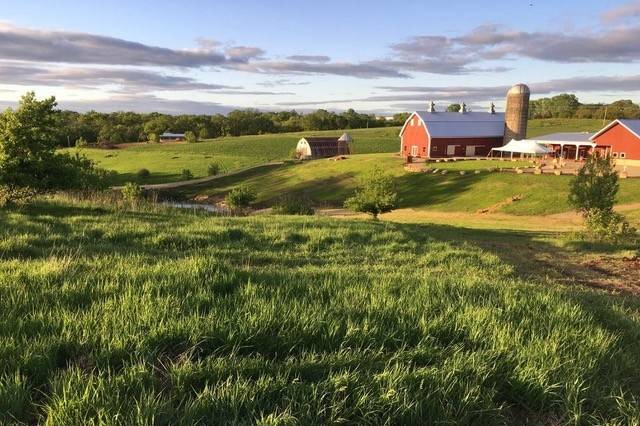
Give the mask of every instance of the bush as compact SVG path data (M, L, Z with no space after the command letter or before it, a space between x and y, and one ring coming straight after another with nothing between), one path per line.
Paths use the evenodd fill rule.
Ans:
M637 237L637 230L629 224L627 220L621 215L611 210L595 209L595 208L588 211L585 216L585 220L587 227L587 232L588 236L597 241L616 242L625 242L634 241Z
M88 142L82 136L75 141L75 147L78 148L84 148L88 146Z
M209 163L207 171L209 176L217 176L223 169L220 163Z
M615 198L619 189L618 176L615 170L613 159L609 157L603 157L596 152L586 160L583 166L579 169L576 177L572 179L570 186L569 203L585 216L593 209L608 211L612 210L615 202Z
M36 100L34 92L30 92L23 96L16 110L9 109L0 115L0 186L4 188L2 192L2 199L5 204L29 199L32 195L60 190L76 189L81 190L93 188L100 189L106 185L108 173L95 167L94 163L78 154L60 153L56 152L57 136L60 130L55 98L50 98L40 101Z
M392 176L385 174L381 168L376 167L362 180L359 188L353 196L345 201L345 207L354 211L367 213L372 215L374 219L377 219L379 214L389 212L397 207L397 194L395 191L395 187Z
M273 214L292 215L313 215L315 211L312 205L312 201L306 196L298 197L291 195L287 195L280 198L273 207Z
M181 180L192 180L194 177L192 173L189 169L183 169L181 172Z
M153 143L158 143L160 140L159 135L156 133L150 133L148 136L148 142Z
M185 132L185 141L188 143L194 143L198 142L198 140L194 132L190 131L186 131L188 132Z
M138 170L136 174L138 178L144 179L149 177L151 173L150 172L148 169L144 168Z
M142 196L143 191L141 187L136 183L132 182L127 182L122 189L122 198L128 205L132 207L137 205Z
M297 149L298 148L292 148L289 152L289 159L296 160L300 159L300 154Z
M246 185L242 185L232 189L226 196L225 199L226 204L235 212L241 212L245 209L249 207L257 198L257 194L251 188Z

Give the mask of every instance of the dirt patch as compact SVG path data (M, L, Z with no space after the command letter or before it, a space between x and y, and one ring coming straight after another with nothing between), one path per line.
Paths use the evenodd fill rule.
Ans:
M587 285L611 291L628 293L640 295L640 258L636 256L630 257L615 258L611 257L603 257L595 259L591 259L582 263L583 266L588 269L590 273L590 277L586 277L580 280L581 283Z
M515 202L520 201L523 197L523 195L519 194L518 195L514 195L487 208L479 209L477 213L485 214L494 213L498 211L502 208Z

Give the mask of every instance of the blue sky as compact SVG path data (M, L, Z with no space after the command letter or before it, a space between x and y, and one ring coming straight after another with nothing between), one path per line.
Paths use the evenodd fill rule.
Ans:
M584 101L606 101L629 97L637 102L640 92L640 1L520 1L407 1L395 3L384 1L275 1L100 1L17 2L0 0L0 104L12 104L23 91L34 89L40 95L56 95L62 107L80 109L186 112L225 112L232 108L287 109L355 109L383 114L418 108L431 98L444 107L449 102L464 101L478 109L493 101L500 106L506 86L523 81L531 85L534 98L572 91Z

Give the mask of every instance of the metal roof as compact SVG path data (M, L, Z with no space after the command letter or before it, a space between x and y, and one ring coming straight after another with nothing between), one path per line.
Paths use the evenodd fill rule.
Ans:
M557 143L564 142L590 142L590 138L594 135L593 133L583 132L562 132L560 133L556 133L535 137L537 138L533 138L538 141L557 142Z
M175 133L165 132L159 136L164 137L183 137L186 135L183 133Z
M640 137L640 120L638 119L620 119L618 121L638 136Z
M474 112L468 112L464 113L456 112L438 112L418 111L414 113L425 123L429 135L433 138L496 137L500 137L504 136L504 113Z

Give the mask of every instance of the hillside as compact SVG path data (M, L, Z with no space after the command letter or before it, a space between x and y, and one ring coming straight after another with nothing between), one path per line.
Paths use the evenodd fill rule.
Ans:
M141 183L155 183L172 182L181 180L180 172L184 169L188 169L197 177L206 176L208 165L213 162L221 163L225 169L232 170L276 160L288 159L300 137L311 135L340 135L343 131L326 131L263 135L223 138L205 141L195 144L135 144L124 149L109 150L91 149L83 149L82 153L97 162L99 166L118 172L113 184L120 184L130 181L137 181ZM393 152L399 151L398 127L348 130L354 137L353 150L358 154ZM594 131L600 128L602 123L598 120L560 119L531 120L529 124L529 136L534 136L562 131ZM139 179L135 173L144 167L152 173L149 178Z
M252 186L258 193L258 205L264 207L272 206L282 194L306 195L318 206L341 207L345 198L352 194L358 183L358 179L376 166L380 166L396 177L397 190L400 196L400 207L430 210L470 212L492 207L516 195L521 199L513 203L506 203L495 210L501 212L524 215L560 213L569 210L567 199L570 176L558 176L488 172L488 168L511 168L530 164L522 162L483 160L433 164L440 169L450 171L447 175L406 173L402 167L402 159L392 154L354 155L343 161L316 160L302 163L260 168L209 182L165 193L170 198L211 196L210 203L219 200L233 187L242 183ZM640 179L629 179L620 181L619 203L640 202ZM466 170L464 177L459 174L460 170ZM474 174L475 169L482 173Z
M597 255L558 244L563 238L533 232L473 231L447 226L341 221L318 218L221 218L168 210L118 211L107 205L77 204L53 200L20 210L0 210L0 219L0 423L95 424L194 424L207 421L271 424L387 423L422 424L437 422L462 424L549 423L631 424L640 419L637 402L640 397L640 304L637 298L591 290L583 285L604 285L598 275L607 264L592 268L581 263Z

